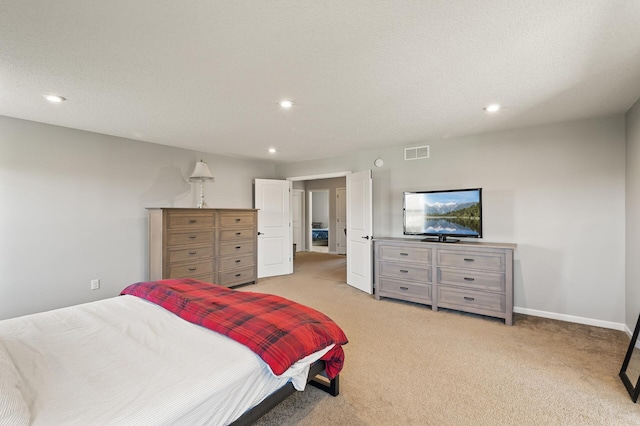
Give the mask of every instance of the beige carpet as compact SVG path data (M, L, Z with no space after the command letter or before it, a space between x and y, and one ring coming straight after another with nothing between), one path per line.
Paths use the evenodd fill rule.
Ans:
M515 315L514 327L507 327L500 320L449 311L434 312L426 306L384 299L379 301L345 284L345 256L300 252L295 257L294 275L266 278L242 290L277 294L313 307L327 314L344 329L351 342L344 347L346 358L340 381L340 395L334 398L310 386L304 393L297 393L259 420L258 425L630 425L640 425L640 405L633 404L617 375L630 340L623 332L521 315Z

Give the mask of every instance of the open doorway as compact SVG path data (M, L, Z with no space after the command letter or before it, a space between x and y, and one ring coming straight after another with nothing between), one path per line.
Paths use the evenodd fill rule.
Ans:
M345 282L349 285L368 294L373 294L372 223L372 171L369 169L358 172L338 172L322 175L289 177L285 180L292 182L291 191L311 183L320 180L340 177L345 179L340 181L340 186L345 188L345 200L346 210L345 223L346 255L331 254L331 231L329 231L329 254L308 252L299 254L307 254L315 256L328 256L346 261L346 277ZM296 265L294 252L293 258L294 274ZM330 207L330 212L335 210ZM310 227L309 223L304 225ZM323 189L326 187L323 182ZM290 215L290 224L292 223Z
M299 205L292 207L294 231L294 243L296 234L296 228L300 228L300 238L296 244L294 258L294 272L300 268L313 268L316 263L320 265L329 262L333 265L342 265L341 269L343 275L342 280L346 283L347 276L346 271L346 240L337 237L338 230L346 235L344 228L346 224L346 205L343 205L345 212L337 215L338 208L337 203L338 193L346 199L346 176L348 172L338 174L309 176L287 179L292 181L292 202ZM315 205L316 214L312 213Z
M296 242L296 252L305 251L312 251L345 255L346 251L345 231L346 221L346 206L344 202L346 197L346 176L323 179L322 178L293 181L292 198L292 203L297 204L292 207L294 232L294 242ZM299 242L295 241L298 227L300 231Z
M329 214L329 201L330 189L317 189L308 191L309 199L309 221L311 224L310 233L311 245L309 251L325 253L329 253L329 231L331 226Z
M346 283L347 275L346 241L343 237L346 233L344 229L346 222L346 204L337 202L338 194L344 199L346 192L346 177L339 178L308 180L310 181L293 182L294 187L293 191L294 195L298 188L304 188L302 197L298 197L303 218L301 227L306 249L296 249L297 253L294 257L294 271L309 270L320 268L317 273L329 273L328 266L331 265L331 273L340 275L339 280ZM293 223L298 223L295 217L297 208L293 209L294 214ZM339 214L341 205L345 211ZM339 231L343 235L338 235Z
M371 241L372 235L372 206L371 202L372 182L371 169L356 173L348 172L338 172L329 174L308 176L289 177L286 179L292 182L293 189L303 189L307 195L309 190L331 188L335 190L336 198L331 193L329 199L336 203L329 207L330 214L335 216L329 220L328 236L329 253L317 253L308 251L312 241L307 241L307 253L299 253L300 255L327 256L346 262L346 272L345 283L370 294L373 294ZM342 244L346 248L344 255L338 254L334 247L337 243L336 233L338 228L336 210L338 188L344 188L343 196L345 211L342 232L345 237ZM311 220L305 215L304 229L311 229ZM333 185L326 184L334 178L341 178ZM294 271L298 264L295 260L297 256L294 253Z

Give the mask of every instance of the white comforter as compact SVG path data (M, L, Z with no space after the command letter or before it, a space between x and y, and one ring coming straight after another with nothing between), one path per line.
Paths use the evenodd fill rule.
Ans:
M224 336L187 322L160 307L132 296L120 296L115 298L7 320L0 321L0 350L12 360L19 377L13 386L10 380L0 380L0 405L2 401L2 385L17 387L29 409L31 424L38 425L220 425L230 423L291 379L300 391L305 385L309 366L329 349L319 352L296 364L281 376L276 377L262 360L246 347ZM0 371L0 377L11 377L11 372Z

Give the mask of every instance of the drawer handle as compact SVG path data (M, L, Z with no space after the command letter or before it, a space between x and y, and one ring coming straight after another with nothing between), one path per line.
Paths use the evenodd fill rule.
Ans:
M241 249L241 246L236 246L235 249Z
M410 271L406 270L400 270L401 273L407 273Z
M465 296L464 299L468 301L474 301L475 299L476 298L470 297Z
M242 261L239 259L234 261L236 262L234 263L239 263Z
M189 235L188 238L191 239L195 239L198 237L195 235Z
M235 235L238 236L242 234L241 232L236 232Z
M236 217L235 222L240 222L241 220L241 218L237 218Z
M408 253L399 253L401 257L402 256L408 256Z
M243 274L239 273L235 275L235 277L239 277Z
M470 262L474 262L476 260L472 258L464 258L464 261Z
M195 267L189 267L189 271L193 271L197 270L197 267L193 266Z
M473 281L476 279L474 278L468 277L464 277L464 280L467 281Z
M195 219L190 219L189 222L190 224L195 223L197 223L197 220Z
M398 288L400 288L400 290L407 290L410 288L402 286Z
M198 252L194 250L195 251L189 251L188 254L190 255L194 255Z

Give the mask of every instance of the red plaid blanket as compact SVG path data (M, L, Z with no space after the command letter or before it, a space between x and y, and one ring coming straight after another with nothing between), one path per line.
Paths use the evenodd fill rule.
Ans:
M326 373L329 378L333 378L343 369L344 353L341 346L348 342L344 332L327 316L311 308L278 296L258 293L237 291L193 279L175 279L132 284L123 290L121 294L129 294L145 299L165 308L186 320L225 335L248 347L258 355L268 364L275 375L281 375L295 362L334 343L333 348L320 359L326 360Z

